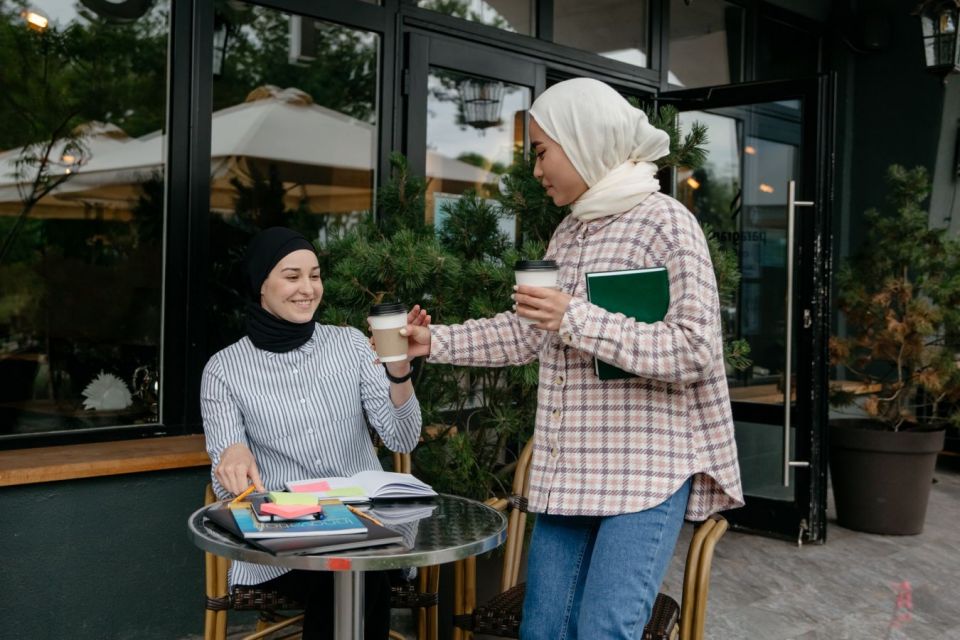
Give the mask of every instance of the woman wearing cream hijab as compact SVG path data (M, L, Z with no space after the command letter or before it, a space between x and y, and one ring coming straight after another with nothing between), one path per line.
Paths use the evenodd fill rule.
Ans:
M557 205L571 205L572 212L556 228L545 256L560 265L559 289L517 286L515 312L453 326L408 326L411 355L427 355L430 361L475 366L518 365L540 359L538 406L528 508L537 515L530 549L521 639L640 639L684 520L702 520L714 512L743 505L725 371L716 282L705 239L697 221L680 203L659 192L654 161L669 153L669 139L606 83L582 78L558 83L540 95L530 110L530 141L538 156L534 173ZM591 304L586 298L585 273L665 266L668 272L670 304L664 321L646 324ZM595 357L638 376L621 380L598 380L592 364ZM520 323L517 316L537 321L533 326Z

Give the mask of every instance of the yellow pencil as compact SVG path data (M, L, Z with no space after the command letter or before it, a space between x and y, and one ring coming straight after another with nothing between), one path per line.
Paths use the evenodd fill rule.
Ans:
M384 526L383 523L374 517L348 504L349 505L345 505L350 511L358 516L369 520L375 524L382 527Z
M239 494L232 500L231 499L230 504L236 503L240 501L255 491L255 486L251 484L249 487Z

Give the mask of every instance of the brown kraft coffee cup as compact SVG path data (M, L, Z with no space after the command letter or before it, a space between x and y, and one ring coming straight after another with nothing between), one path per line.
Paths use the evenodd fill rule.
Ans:
M377 304L373 306L367 319L372 331L378 356L381 362L387 362L402 361L407 359L408 338L399 333L407 324L407 308L401 302Z

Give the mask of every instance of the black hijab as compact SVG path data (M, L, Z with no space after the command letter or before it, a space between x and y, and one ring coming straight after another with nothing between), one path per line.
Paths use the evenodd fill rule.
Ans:
M292 252L305 249L315 251L313 245L301 234L284 227L271 227L257 234L250 242L245 257L245 262L251 288L251 300L247 303L246 314L246 328L248 336L257 348L277 353L290 351L303 345L311 338L314 332L314 322L296 323L275 316L262 307L260 292L262 285L278 262Z

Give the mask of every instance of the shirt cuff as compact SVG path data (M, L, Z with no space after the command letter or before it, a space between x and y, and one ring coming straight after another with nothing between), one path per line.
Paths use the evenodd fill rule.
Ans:
M558 331L561 342L566 345L592 354L598 339L595 329L597 313L605 313L603 309L582 298L572 298L563 317Z

